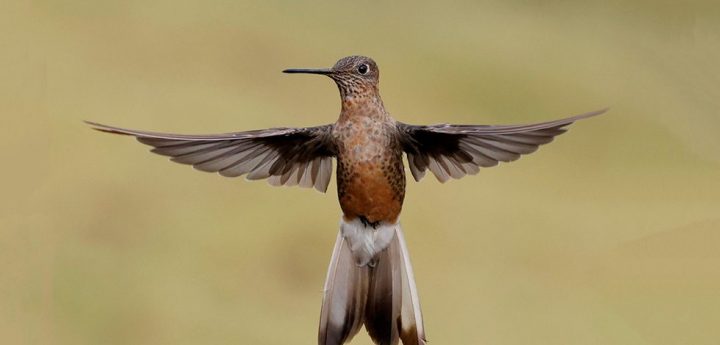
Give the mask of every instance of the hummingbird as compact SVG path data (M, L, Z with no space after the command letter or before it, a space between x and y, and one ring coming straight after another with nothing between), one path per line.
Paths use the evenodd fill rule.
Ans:
M340 59L331 69L285 69L283 73L302 73L324 75L336 82L341 98L341 111L336 123L304 128L275 128L206 135L184 135L125 129L87 121L96 130L135 137L139 142L151 146L154 153L169 157L175 162L190 165L199 170L231 177L245 176L249 180L267 179L272 186L302 186L326 192L332 175L332 160L336 159L337 193L342 213L339 230L325 281L318 336L318 345L341 345L351 340L364 325L374 344L387 345L418 345L427 343L419 299L408 250L399 221L405 195L406 177L403 159L405 154L412 177L419 182L429 169L441 183L477 173L481 169L516 160L523 155L531 153L566 131L566 127L579 120L605 113L605 109L552 121L522 125L412 125L395 120L385 108L379 92L379 70L375 60L364 56L351 56Z

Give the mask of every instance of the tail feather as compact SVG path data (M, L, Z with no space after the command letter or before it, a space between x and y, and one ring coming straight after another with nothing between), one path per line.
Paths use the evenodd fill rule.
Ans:
M329 267L325 285L323 302L321 310L320 325L318 340L319 345L336 345L343 344L351 339L359 330L362 325L367 295L367 290L369 278L369 266L362 267L355 264L355 260L346 240L339 232Z
M401 340L404 345L422 345L426 344L420 306L406 244L399 224L382 224L378 229L355 222L343 222L334 249L327 276L320 321L319 338L319 345L341 345L350 340L356 334L363 323L374 342L381 345L395 345Z
M400 323L400 336L404 345L422 345L426 344L423 320L414 275L402 229L398 225L396 233L397 243L400 248L402 292L402 303Z
M388 247L375 257L376 265L370 269L370 282L368 292L368 297L365 312L365 327L373 341L377 344L397 344L399 338L398 323L402 299L401 292L401 284L399 271L401 261L397 260L398 254L397 241L393 238Z

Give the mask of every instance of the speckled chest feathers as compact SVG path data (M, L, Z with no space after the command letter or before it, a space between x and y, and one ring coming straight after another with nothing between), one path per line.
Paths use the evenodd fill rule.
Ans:
M402 150L397 136L395 122L385 111L379 97L369 96L343 97L343 111L333 130L333 136L337 145L337 178L339 202L347 220L358 218L373 226L383 221L394 223L400 214L405 192L405 177L402 159Z

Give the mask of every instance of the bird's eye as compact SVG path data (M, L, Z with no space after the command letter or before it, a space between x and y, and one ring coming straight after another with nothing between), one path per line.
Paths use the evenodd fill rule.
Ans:
M358 70L359 73L364 75L368 73L369 71L369 66L367 64L363 64L359 66L357 70Z

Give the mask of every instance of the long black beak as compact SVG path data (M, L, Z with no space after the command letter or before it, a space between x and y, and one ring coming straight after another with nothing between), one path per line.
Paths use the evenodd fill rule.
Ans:
M314 74L329 75L333 73L334 72L330 69L287 69L282 71L284 72L282 73L299 73Z

